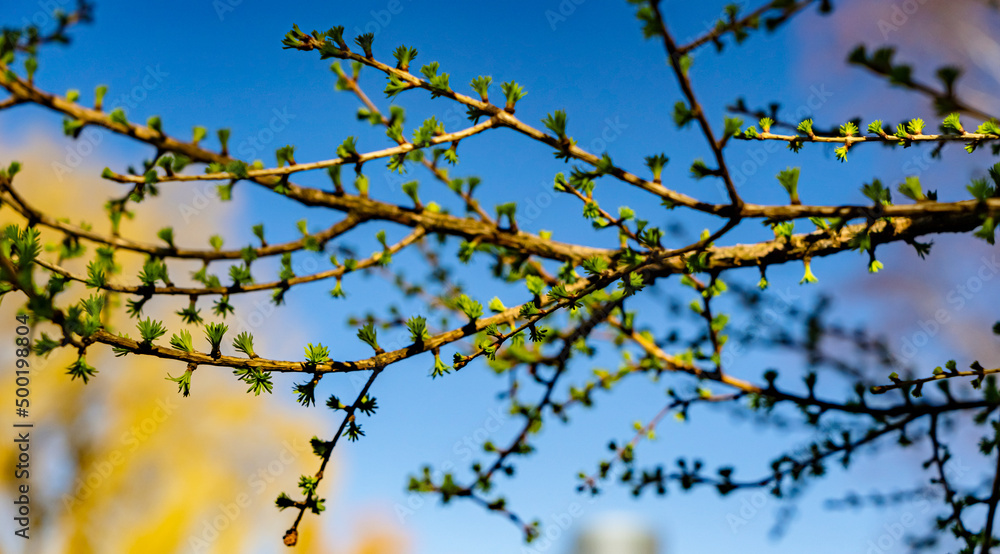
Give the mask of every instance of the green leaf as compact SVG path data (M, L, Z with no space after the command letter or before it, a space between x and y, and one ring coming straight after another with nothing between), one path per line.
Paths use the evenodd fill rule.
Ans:
M157 237L167 243L170 247L174 247L174 240L173 231L172 227L164 227L157 232Z
M326 405L329 409L334 410L342 410L348 407L342 403L336 395L332 395L327 399Z
M237 179L245 179L249 177L248 173L249 169L246 163L240 160L233 160L225 165L225 171Z
M357 334L358 338L367 344L377 352L381 350L377 342L377 334L373 323L369 322L360 329Z
M170 339L170 345L175 349L190 353L194 351L193 341L190 332L186 330L181 330L179 334L173 334Z
M488 100L488 89L492 81L492 77L488 76L480 76L473 79L470 84L471 88L480 95L481 98L484 102Z
M140 336L142 336L142 342L147 345L151 345L153 341L163 336L167 332L167 328L163 326L162 322L147 317L145 320L139 321L138 327Z
M838 160L842 162L847 162L847 157L848 147L846 145L834 149L835 155Z
M445 364L444 364L439 355L435 355L435 364L433 369L431 373L431 378L436 378L450 373L451 368Z
M609 261L601 256L594 256L584 260L581 265L586 272L591 275L602 273L608 269L609 265Z
M378 408L377 398L366 395L357 403L357 410L367 416L373 415Z
M694 114L684 101L676 101L673 112L673 119L677 128L683 128L690 124L695 118Z
M960 134L964 134L965 130L960 121L960 114L956 112L950 114L944 118L942 125L946 130L953 131Z
M53 339L45 333L41 333L41 337L36 339L32 347L33 351L36 355L46 357L56 348L62 346L61 342Z
M85 356L80 356L77 360L70 365L67 371L67 374L71 375L71 381L80 378L86 386L90 380L98 371L97 369L87 364Z
M426 325L426 318L419 316L413 316L407 320L406 324L411 336L411 340L415 343L419 343L430 338L430 335Z
M94 91L95 99L95 108L100 109L103 103L103 100L108 90L108 86L103 84L95 87L95 93Z
M162 119L158 116L151 116L147 121L147 126L154 131L162 134Z
M405 82L395 75L389 75L389 81L384 90L387 97L391 98L408 89L412 88L411 85Z
M416 48L401 45L392 53L397 62L396 67L401 70L408 71L409 66L417 56L417 52Z
M253 347L253 337L249 332L243 331L234 338L232 345L234 349L246 355L251 359L257 357Z
M507 308L503 303L498 297L494 297L489 303L488 307L492 312L496 313L500 313L505 312Z
M357 139L353 136L348 136L336 150L338 156L345 159L352 159L358 156L357 147Z
M372 51L372 47L374 38L374 33L365 33L360 35L354 39L356 44L362 48L364 52L366 57L370 59L373 57Z
M432 91L431 97L436 98L446 93L451 92L449 81L450 76L446 73L443 73L429 77L428 81Z
M626 296L630 296L643 289L645 285L643 278L639 273L633 272L622 278L618 284L618 288L623 290L623 291Z
M342 288L341 280L338 278L335 286L330 292L331 297L336 298L345 298L346 294Z
M348 48L346 43L343 38L344 26L333 26L326 32L327 40L332 41L338 45L341 50L347 50Z
M88 288L100 288L106 286L107 283L105 271L105 267L96 260L89 262L87 268L87 279L85 283Z
M723 137L729 137L734 136L739 134L740 129L744 122L742 118L724 117L724 128Z
M972 196L978 200L983 201L994 196L996 192L993 185L992 185L984 178L977 178L972 180L971 184L966 187Z
M403 183L402 188L403 192L412 199L416 207L422 206L418 193L419 187L419 181L411 181Z
M481 303L472 299L463 293L456 302L458 307L472 322L483 315L483 307Z
M976 133L979 134L983 134L1000 135L1000 124L995 119L991 119L984 122L978 126Z
M421 126L414 131L413 143L417 146L425 146L429 145L436 135L444 134L444 125L436 119L437 118L433 116L423 122Z
M311 364L321 364L326 362L329 358L329 348L318 343L314 346L311 342L304 348L306 360Z
M688 75L689 71L693 64L693 57L688 54L683 54L678 60L678 67L683 75Z
M905 196L915 201L921 201L927 199L921 187L919 176L908 176L898 187L899 192Z
M919 118L914 118L907 123L907 128L908 132L912 135L921 135L925 126L925 121Z
M247 391L248 394L253 392L255 396L259 396L261 392L272 393L273 387L270 374L254 367L242 368L234 370L233 373L242 381L250 385Z
M864 195L875 203L879 203L885 205L891 204L891 191L883 186L880 180L874 179L871 184L864 184L861 190Z
M694 160L690 168L690 171L694 178L699 180L708 176L716 175L717 171L709 168L701 158Z
M249 267L245 265L234 265L229 267L229 275L232 281L233 285L239 287L246 284L250 284L254 281Z
M495 208L499 220L503 217L507 217L512 224L513 224L516 212L516 202L508 202L510 203L498 204Z
M192 143L196 145L207 136L207 131L205 127L199 126L194 126L193 128Z
M286 163L289 165L295 165L294 154L294 146L290 145L286 145L275 150L276 160L278 167L283 167Z
M647 166L651 171L653 175L654 181L660 181L662 172L669 160L667 156L663 154L659 154L645 157L645 162Z
M289 497L286 493L282 492L278 496L275 501L275 506L281 511L285 509L296 505L295 501Z
M190 368L178 377L173 377L168 374L166 379L177 383L179 392L185 397L190 396L191 379L193 372Z
M109 115L109 120L115 123L122 125L128 126L128 121L122 108L115 108Z
M776 178L789 195L793 204L798 204L799 202L797 187L801 171L799 167L789 167L777 174Z
M204 333L211 346L211 353L212 357L219 357L221 344L224 335L228 330L228 325L221 323L209 323L204 328Z
M525 280L528 289L533 295L538 296L542 295L546 287L545 282L542 278L536 275L528 275Z
M567 117L565 112L561 110L557 110L553 114L549 114L543 121L544 126L554 133L559 139L566 139L566 131Z
M437 75L439 70L440 66L439 62L431 62L421 67L420 72L426 79L430 79Z
M995 244L995 239L996 223L994 217L990 216L984 218L982 226L974 233L974 236L981 238L991 245Z
M803 277L800 281L800 284L811 283L818 282L818 278L813 274L811 268L811 264L809 260L804 260L804 273Z
M527 93L520 85L513 81L501 84L501 89L505 95L506 101L505 111L513 112L516 103L525 97Z

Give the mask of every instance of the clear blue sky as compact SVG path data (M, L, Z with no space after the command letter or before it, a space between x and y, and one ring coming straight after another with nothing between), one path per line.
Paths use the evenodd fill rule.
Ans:
M349 3L309 1L277 3L229 0L186 0L171 3L100 0L94 25L74 29L71 48L46 48L37 82L47 90L81 89L87 102L95 84L108 83L111 100L137 87L151 71L162 77L127 114L136 121L160 114L167 130L183 137L193 125L231 128L234 147L268 127L276 112L287 114L288 125L255 155L271 166L275 147L293 143L297 161L328 159L345 136L357 135L362 151L388 146L383 132L356 121L357 99L333 90L334 76L317 54L282 50L279 41L295 22L305 31L344 25L352 38L357 28L376 32L375 53L385 60L399 43L417 47L419 64L438 60L458 91L475 75L492 75L496 84L513 78L529 90L516 115L534 125L555 108L569 113L569 132L587 150L607 150L618 164L642 173L642 157L663 151L672 159L663 180L678 190L712 201L725 200L715 183L688 178L690 160L710 155L696 131L676 131L670 113L680 94L658 43L643 40L632 9L624 2L571 0L453 3L400 0ZM795 504L798 510L782 541L767 536L781 503L771 498L734 533L727 518L756 497L752 491L721 499L708 490L635 500L614 485L594 502L574 492L577 472L594 470L609 439L630 438L632 421L650 419L666 401L666 386L687 390L693 383L673 376L665 382L633 381L600 398L596 411L575 412L570 426L551 421L537 442L540 453L518 462L517 479L497 482L514 510L551 525L578 502L583 512L548 551L563 554L585 519L610 510L636 510L665 538L671 552L862 552L913 506L853 513L825 510L823 503L851 488L863 492L913 484L919 465L914 455L861 456L849 476L831 465L831 476L808 487ZM343 509L360 502L408 503L404 480L424 463L455 463L467 478L468 455L458 444L482 431L502 404L496 397L506 383L479 363L445 379L428 379L429 357L394 364L375 385L382 411L366 425L367 436L357 444L345 444L339 455L351 475L334 508ZM711 47L699 51L692 74L697 93L718 125L725 105L742 95L752 107L779 100L794 112L800 105L825 128L859 116L897 121L904 116L934 116L927 105L844 65L845 47L802 45L834 23L850 25L849 12L822 19L811 10L776 35L755 34L744 46L716 54ZM480 200L486 208L505 201L548 204L524 228L553 230L556 238L612 246L613 233L594 234L580 220L577 201L550 195L553 173L569 169L546 149L506 129L462 143L456 176L481 175ZM913 152L857 148L848 164L837 163L829 149L807 148L799 156L740 143L727 152L748 201L782 203L784 194L772 176L788 165L804 165L802 193L811 203L860 202L859 184L876 176L893 184L912 171ZM640 446L640 460L670 464L679 456L701 456L709 467L736 464L744 477L763 475L776 448L802 445L808 436L798 430L759 429L723 410L697 409L690 423L665 422L655 443ZM881 320L884 315L846 300L845 285L869 299L889 284L917 268L911 248L884 248L887 269L876 278L864 274L865 259L853 252L814 264L820 284L800 289L801 264L775 269L769 275L775 288L801 295L795 304L808 307L821 291L844 300L837 311L844 324ZM406 521L419 553L520 552L520 535L513 526L465 501L443 506L428 496ZM308 339L334 345L335 358L366 356L342 319L385 306L372 300L393 297L389 285L376 279L347 279L348 301L329 300L327 283L290 292L287 305L321 333ZM296 236L293 221L308 216L311 228L326 227L335 215L301 208L243 186L247 210L238 227L218 231L234 241L248 241L250 224L267 220L275 241ZM630 205L655 224L683 223L690 239L708 222L670 212L624 184L605 179L597 187L605 206ZM681 40L696 36L720 15L724 2L664 2L671 31ZM436 114L450 131L464 125L452 103L410 91L393 100L407 109L410 124ZM60 118L33 107L2 114L14 134L32 128L59 136ZM100 154L113 169L138 161L149 150L122 139L103 143ZM799 359L753 356L742 359L735 372L752 379L777 362L795 373ZM464 270L461 281L484 302L496 293L482 264ZM11 24L37 12L43 1L3 0L0 23ZM398 184L372 165L372 196L404 202ZM941 290L961 282L976 268L953 256ZM368 69L361 82L378 105L386 109L382 77ZM416 168L424 200L448 201L442 187ZM580 383L592 367L615 365L613 357L576 364L572 381ZM771 233L752 226L723 242L758 241ZM508 417L490 437L502 443L520 424ZM874 46L883 42L874 21L858 21ZM959 194L964 183L949 180L938 187L945 198ZM299 357L301 345L288 341L274 356ZM325 174L298 177L301 184L328 187ZM906 326L883 329L896 342L908 332ZM376 226L369 225L361 251L370 250ZM929 181L948 174L933 166L922 175ZM326 514L328 524L343 535L351 532ZM517 301L519 291L506 290L507 305ZM740 275L744 283L757 282L753 272ZM324 383L323 397L337 387ZM664 293L649 299L666 303ZM921 526L931 517L918 513Z

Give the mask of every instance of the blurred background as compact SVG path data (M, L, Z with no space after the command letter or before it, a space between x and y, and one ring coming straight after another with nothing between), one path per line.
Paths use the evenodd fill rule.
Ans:
M92 24L72 29L73 45L45 48L35 83L47 91L81 90L86 105L100 83L135 122L160 114L167 132L186 138L193 125L232 128L231 151L272 166L274 149L292 143L298 162L328 159L347 135L358 136L360 151L388 146L383 131L356 120L357 98L334 90L335 76L315 54L281 50L280 40L295 22L305 31L345 25L347 37L374 31L376 56L387 59L399 43L417 47L419 64L438 60L457 91L476 75L491 74L497 84L514 78L528 90L517 116L534 125L555 108L567 110L570 133L587 151L607 151L624 167L640 168L643 156L663 151L672 158L663 181L685 193L719 203L726 197L713 183L688 178L689 162L709 153L693 130L677 131L670 112L680 96L659 44L643 41L632 9L624 2L556 0L448 4L403 0L340 3L305 1L278 5L242 0L147 2L100 0ZM517 528L469 503L408 494L405 482L425 464L466 477L483 441L506 442L521 426L499 395L508 383L480 362L442 379L430 380L431 357L419 357L391 366L374 385L380 408L360 442L340 445L321 488L329 509L320 517L306 517L297 551L351 553L602 553L614 534L634 536L634 552L908 552L894 530L912 518L917 532L932 524L936 508L917 501L875 508L833 509L830 499L912 488L930 477L920 466L927 450L882 449L859 456L849 472L831 465L830 474L786 501L748 490L722 498L708 490L635 498L612 483L596 498L576 493L577 472L593 473L610 439L629 439L633 420L647 421L663 407L666 387L694 388L682 377L625 382L564 425L551 421L536 440L538 453L519 462L515 478L497 482L511 509L544 525L541 539L525 546ZM307 439L331 435L340 416L295 404L291 378L275 376L275 394L254 397L224 368L199 368L188 399L165 377L185 370L176 364L91 349L99 373L87 386L64 375L71 358L60 352L33 364L32 538L29 549L9 532L0 536L1 552L277 552L293 514L277 512L273 499L317 467ZM899 90L843 62L854 45L898 45L900 61L917 64L917 77L930 82L937 67L953 63L967 68L958 90L990 114L1000 112L996 10L980 0L838 2L828 18L809 10L776 34L755 33L742 47L698 50L692 72L695 90L716 122L739 96L754 108L781 101L785 119L814 117L819 127L832 128L852 118L937 121L927 99ZM996 360L1000 345L988 329L997 318L1000 279L985 278L976 292L966 292L996 251L978 239L941 236L926 262L903 244L878 249L886 269L870 276L866 257L849 252L812 264L820 283L800 288L801 264L769 270L775 310L811 309L822 295L833 299L831 317L845 327L863 326L885 337L898 357L924 372L950 358ZM101 207L121 187L99 178L104 166L120 172L152 154L150 147L101 131L74 141L62 135L61 117L33 105L0 111L0 163L23 162L16 186L27 199L52 215L108 229ZM859 202L859 185L876 177L893 184L914 173L943 199L964 198L964 185L992 162L988 153L945 148L943 161L930 158L929 149L855 148L845 165L822 147L764 152L758 143L736 143L727 152L743 197L759 204L786 201L773 176L788 165L803 165L800 193L810 203ZM273 309L265 296L235 298L237 326L253 329L261 355L299 360L306 342L329 344L335 360L368 356L346 320L397 304L406 318L421 306L401 298L390 281L375 275L344 280L347 300L330 299L326 282L290 290L284 307ZM140 204L122 234L152 243L159 228L173 224L177 243L205 248L208 234L221 234L231 248L252 242L251 225L265 222L270 243L298 238L294 222L306 217L310 231L327 227L339 215L294 205L249 186L238 186L231 202L220 202L211 183L165 184L160 196ZM578 203L551 193L553 173L569 169L544 149L505 129L464 142L455 176L480 175L482 205L518 201L521 228L554 231L554 238L613 247L614 233L594 233L580 216ZM701 408L685 423L669 418L637 452L648 463L698 456L710 467L733 464L746 476L766 474L773 455L808 443L809 429L759 423L732 410ZM618 183L600 182L597 196L635 208L640 218L679 227L677 242L694 239L708 220L654 208L646 197ZM683 43L703 33L722 15L725 2L663 2L672 33ZM492 280L485 264L461 266L453 256L446 260L470 295L484 301L498 294L509 306L524 294ZM464 109L410 91L391 101L408 109L409 127L434 114L452 131L464 125ZM2 0L0 26L50 25L51 7L72 8L69 0ZM756 381L767 367L782 367L791 383L804 363L800 356L761 349L740 357L732 372ZM958 426L952 445L963 479L977 483L984 460L976 451L976 435ZM398 237L405 231L375 222L348 236L344 245L364 253L375 249L377 229ZM650 292L649 321L665 321L678 290L674 281ZM404 203L400 176L373 170L371 195ZM610 350L574 364L570 382L580 383L596 368L619 363ZM316 398L360 391L358 375L324 379ZM424 185L422 196L461 211L444 188L413 167ZM177 302L157 298L145 311L177 328ZM384 111L383 77L363 71L362 86ZM419 256L404 254L393 260L415 280L429 273ZM8 296L0 307L0 330L9 338L18 302ZM768 239L770 230L750 226L727 238L726 244ZM925 344L915 340L942 308L952 317ZM297 183L329 188L325 174L300 174ZM122 254L125 281L141 267L141 258ZM0 442L0 466L10 467L15 453L8 439ZM846 395L849 382L833 378L827 395ZM180 282L197 267L177 263L170 272ZM760 277L752 270L729 278L751 286ZM0 379L0 398L13 398L13 379ZM112 324L127 332L134 326L121 310ZM756 324L737 313L731 323L739 329ZM11 473L2 471L0 485L11 495ZM21 222L4 208L0 223ZM384 341L405 340L405 329ZM274 259L254 267L277 269Z

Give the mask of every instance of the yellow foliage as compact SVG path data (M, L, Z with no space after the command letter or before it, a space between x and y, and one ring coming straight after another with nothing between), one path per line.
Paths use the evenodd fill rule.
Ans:
M191 397L183 398L165 375L182 373L185 367L148 357L113 358L109 348L98 345L88 350L88 361L100 371L87 385L64 374L75 353L60 348L47 359L32 357L30 409L31 431L31 552L113 553L244 552L272 543L275 550L283 549L280 538L294 516L290 510L279 514L273 503L280 491L297 497L298 475L314 473L318 466L305 434L332 432L331 423L319 409L306 410L295 405L288 386L276 386L274 395L248 396L243 385L223 368L201 367L193 375ZM69 216L74 224L86 219L104 233L109 226L101 210L105 198L123 194L121 187L99 179L100 169L85 161L73 173L57 176L50 160L60 160L63 150L47 141L31 140L29 149L18 158L4 147L4 158L21 160L25 168L14 183L28 201L51 214ZM184 191L167 190L158 198L138 207L142 216L123 224L123 233L150 242L161 225L175 224L179 243L221 231L206 224L220 225L231 206L214 205L212 217L201 217L180 228L170 207L184 204ZM353 551L367 554L404 551L402 538L395 532L366 532ZM318 518L305 520L297 553L328 552ZM14 317L22 299L11 294L0 305L0 341L14 336ZM147 314L165 321L171 330L183 327L171 303L151 301ZM338 463L334 459L323 482L322 497L336 496ZM14 467L17 453L11 440L0 441L0 468ZM123 281L136 274L143 258L122 253L118 260L124 266ZM14 398L14 377L6 373L0 381L0 399ZM65 304L93 292L77 284L58 299ZM0 471L0 486L6 495L14 494L12 471ZM0 209L0 223L24 223L10 208ZM127 332L135 325L117 308L118 320L109 322ZM12 349L2 348L4 368L11 367ZM60 236L44 231L43 242L60 240ZM52 329L40 324L32 333L36 336ZM203 340L201 330L188 326L196 340ZM10 545L8 533L0 546Z

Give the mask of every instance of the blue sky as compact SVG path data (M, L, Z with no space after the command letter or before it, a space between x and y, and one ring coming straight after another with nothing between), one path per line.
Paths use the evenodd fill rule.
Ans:
M95 24L74 29L71 48L46 48L36 82L46 90L80 89L87 103L96 84L109 84L109 100L130 94L129 117L137 122L159 114L167 131L185 137L193 125L232 128L231 149L242 145L271 166L275 148L293 143L297 161L327 160L347 135L358 136L361 151L388 146L383 132L356 121L357 98L333 91L334 75L317 54L282 50L280 40L294 22L306 31L343 24L352 38L356 29L376 32L375 55L386 60L399 43L417 47L419 64L438 60L457 90L478 75L492 75L496 84L515 79L529 91L516 114L536 126L547 113L559 108L569 113L569 133L585 149L609 152L618 164L642 173L642 157L664 151L671 159L663 181L677 190L717 203L726 199L715 183L689 178L690 160L711 155L696 130L676 130L670 112L680 95L659 43L643 40L631 8L626 3L571 0L453 3L400 0L345 3L305 1L280 4L230 0L164 2L99 1ZM538 439L539 453L519 462L517 479L498 481L512 509L550 524L577 513L549 551L563 554L586 520L607 511L630 510L646 520L675 552L860 552L909 512L923 525L930 517L913 506L862 512L829 511L823 502L850 489L866 492L914 483L920 466L913 453L860 457L849 475L832 466L830 476L810 486L796 503L798 510L782 541L772 541L767 534L781 503L769 497L751 514L744 505L760 501L751 491L721 499L709 491L634 499L614 485L594 502L574 492L577 471L592 471L605 453L606 441L630 437L632 420L648 420L664 405L666 386L691 387L692 382L674 376L657 384L638 378L601 397L595 410L576 412L568 427L552 420ZM348 469L333 511L361 503L413 507L402 519L419 553L518 552L522 545L516 528L464 501L443 507L427 496L418 507L404 489L406 478L423 464L454 463L465 477L470 459L462 444L467 437L501 442L519 427L496 397L506 383L480 364L434 382L426 376L432 361L425 357L393 365L375 385L382 411L366 424L366 439L346 446L336 460ZM854 19L849 5L825 20L810 10L776 35L757 33L740 48L698 50L692 75L697 93L718 126L725 107L742 95L753 108L776 100L828 128L858 116L896 121L903 117L934 117L927 104L843 64L850 45L836 29L853 27L855 36L877 46L884 40L875 19ZM796 306L808 307L820 292L838 298L837 315L845 325L891 322L879 328L897 343L976 270L982 246L945 237L943 258L921 266L908 246L881 249L887 269L875 277L865 274L865 258L852 252L813 264L821 283L807 289L800 287L801 263L773 269L768 274L775 289L791 291ZM480 200L485 207L517 200L522 214L535 203L538 216L521 218L523 228L552 230L556 239L613 247L614 233L594 233L581 219L577 201L550 193L553 173L570 169L544 148L509 130L498 130L462 143L456 176L481 175ZM830 150L813 146L796 156L781 149L766 152L760 143L737 143L726 153L747 201L781 204L785 195L772 176L789 165L803 165L802 197L808 203L861 202L859 186L876 175L892 185L914 171L916 152L857 147L846 164L837 163ZM671 464L677 456L700 456L710 466L736 464L744 476L763 475L776 448L805 444L806 433L756 427L723 410L698 409L688 424L665 421L656 442L641 445L640 459ZM379 309L393 291L385 281L345 279L348 301L329 300L326 282L290 292L286 308L312 336L272 342L273 357L297 358L305 341L332 343L337 359L367 356L344 323L345 316ZM338 215L296 206L245 186L237 190L243 211L236 226L217 230L233 244L249 242L252 223L267 221L272 243L297 236L293 222L308 217L311 230L326 227ZM598 196L606 206L629 205L654 224L683 224L685 241L715 222L664 210L634 189L606 179L597 184ZM682 42L703 32L721 13L723 2L664 2L670 29ZM965 179L985 166L985 156L964 156L948 172L932 161L920 175L946 198L962 195ZM409 125L435 114L451 131L465 125L462 109L411 91L391 101L407 108ZM38 130L62 140L60 118L32 106L1 114L12 134ZM120 138L102 143L99 155L118 171L150 154L148 148ZM740 360L735 372L752 379L779 362L794 374L800 359L752 355ZM908 290L916 272L941 269L930 305L916 308ZM462 269L461 281L483 302L497 293L483 263ZM373 165L370 175L374 197L405 202L398 182ZM0 23L12 24L39 11L39 1L4 0ZM422 181L422 198L454 205L440 185L415 168L410 173ZM382 77L366 69L361 84L380 107L387 109ZM915 315L902 322L866 304L876 297ZM923 352L933 365L964 346L946 341ZM771 231L750 225L722 242L765 240ZM576 365L571 381L581 383L591 367L614 366L611 356ZM351 244L367 252L380 225L369 223ZM300 184L329 187L327 177L320 172L298 176ZM399 256L396 261L415 277L423 274L415 257ZM499 288L508 305L518 301L520 289ZM667 312L651 302L649 321L664 321ZM350 386L344 379L324 384L323 395ZM352 531L328 516L326 525L347 536ZM733 531L732 515L742 515L747 524ZM753 272L736 275L743 283L757 282ZM894 3L876 2L888 15ZM679 293L673 281L663 292ZM404 232L388 226L391 238ZM978 307L963 313L979 318Z

